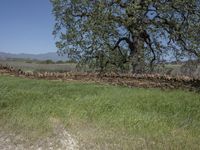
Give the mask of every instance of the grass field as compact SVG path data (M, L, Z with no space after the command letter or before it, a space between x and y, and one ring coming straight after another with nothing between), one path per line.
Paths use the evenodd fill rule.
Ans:
M200 95L196 93L177 90L170 90L164 91L157 89L128 88L106 85L98 85L93 83L69 82L38 80L25 79L5 76L0 76L0 130L10 131L19 133L32 140L51 135L52 128L49 119L54 118L59 119L62 123L78 140L82 145L82 149L181 149L200 149Z
M24 61L15 61L5 60L7 61L0 60L0 64L5 65L9 65L15 68L16 69L20 69L24 71L33 71L46 72L44 71L53 72L61 72L72 71L76 71L76 64L72 63L56 64L43 64L35 62L29 63L28 63Z

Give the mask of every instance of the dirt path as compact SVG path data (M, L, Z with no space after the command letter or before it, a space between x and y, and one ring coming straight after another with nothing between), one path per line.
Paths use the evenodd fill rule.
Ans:
M23 136L14 134L12 133L8 133L0 132L0 150L43 150L55 150L53 149L60 150L77 150L79 149L78 142L62 125L59 121L55 119L51 119L51 121L53 124L53 135L44 139L39 139L33 143L24 138Z

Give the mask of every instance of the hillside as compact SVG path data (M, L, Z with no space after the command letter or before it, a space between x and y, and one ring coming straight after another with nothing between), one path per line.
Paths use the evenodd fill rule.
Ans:
M55 52L46 53L40 54L28 54L22 53L18 54L14 54L2 52L0 52L0 59L6 59L11 58L24 59L39 60L45 60L49 59L55 61L60 61L58 60L66 61L68 59L66 55L64 56L60 56Z

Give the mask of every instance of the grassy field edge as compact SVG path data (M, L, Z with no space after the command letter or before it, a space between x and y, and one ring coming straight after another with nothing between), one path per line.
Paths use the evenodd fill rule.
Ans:
M15 77L4 76L0 75L0 126L1 130L8 130L17 132L29 137L47 136L51 134L51 126L49 122L49 118L58 118L64 125L68 129L75 135L76 135L86 149L90 147L96 147L114 149L118 149L122 148L126 149L139 148L160 149L165 146L168 149L186 149L190 148L197 149L200 147L199 140L200 131L199 127L200 123L200 94L178 90L167 90L163 91L159 89L130 88L107 85L101 85L93 83L69 82L24 79Z

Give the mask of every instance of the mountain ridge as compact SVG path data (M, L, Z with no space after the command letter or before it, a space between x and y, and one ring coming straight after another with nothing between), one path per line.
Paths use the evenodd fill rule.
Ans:
M16 54L12 53L2 52L0 50L0 59L9 59L9 58L13 59L11 58L16 59L24 59L37 60L41 61L46 60L58 61L60 60L64 61L68 60L68 59L67 55L61 56L59 56L56 52L52 52L37 54L32 54L22 53Z

